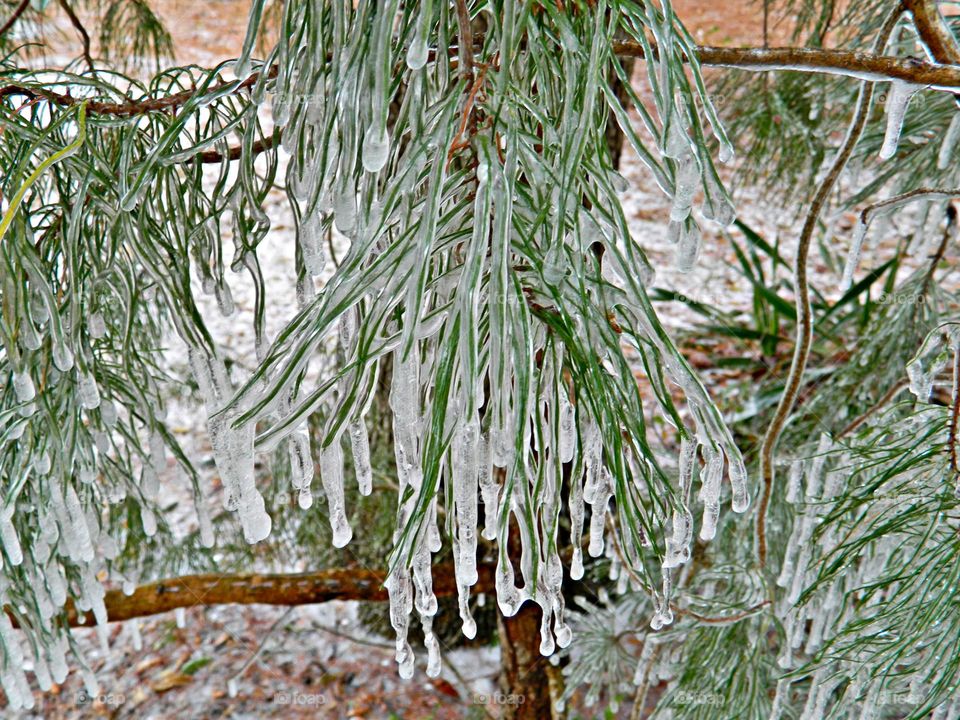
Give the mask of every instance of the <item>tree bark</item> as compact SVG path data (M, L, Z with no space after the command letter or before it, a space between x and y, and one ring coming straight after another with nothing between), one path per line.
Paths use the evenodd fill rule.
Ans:
M336 600L386 601L388 596L384 583L387 573L363 568L338 569L314 572L282 574L238 574L232 575L210 574L189 575L161 580L140 586L129 596L116 589L106 591L105 602L109 621L122 621L166 612L179 608L228 604L265 604L281 606L292 606L321 603ZM457 587L452 567L440 566L434 568L434 592L439 597L456 595ZM65 606L68 624L73 627L92 626L95 621L92 612L78 611L69 598ZM475 587L477 592L491 592L494 588L494 574L491 567L478 566L479 580Z
M501 713L500 717L506 720L549 720L553 717L548 670L548 659L541 655L539 649L539 633L542 611L536 604L527 601L513 617L499 616L498 625L501 653L501 672L500 681L501 693L496 699Z

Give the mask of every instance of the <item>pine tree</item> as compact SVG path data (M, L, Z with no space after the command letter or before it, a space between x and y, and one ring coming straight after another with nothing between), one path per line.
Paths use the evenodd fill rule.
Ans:
M148 69L165 58L170 39L142 0L89 5L101 17L100 59L72 5L61 2L85 48L77 63L54 69L9 38L40 10L18 1L0 27L2 130L0 479L2 685L11 709L26 706L77 667L92 692L98 680L72 648L70 627L87 617L106 640L106 624L191 603L163 588L217 589L206 601L298 603L387 597L400 676L415 674L411 621L421 628L428 676L441 672L438 602L454 597L464 636L477 635L472 592L496 594L507 685L530 700L504 712L533 718L559 713L576 691L615 706L626 696L635 718L958 717L960 615L953 600L960 561L957 519L960 334L948 265L956 230L954 144L959 132L960 53L953 28L933 0L766 3L756 11L795 19L790 47L718 48L697 45L668 1L253 2L241 55L212 68ZM758 407L735 421L724 386L709 391L655 311L655 271L624 217L614 125L672 203L664 234L676 243L679 268L696 265L705 223L746 236L742 270L756 288L757 328L701 305L748 352L758 346L772 362L751 389ZM186 351L193 394L202 404L224 500L214 509L210 480L178 440L165 409L185 385L163 347L172 337ZM790 258L737 219L717 163L728 176L759 186L800 215ZM281 183L296 224L296 312L266 293L260 262L273 250L265 199ZM198 298L206 293L231 317L236 275L255 288L251 354L235 358L216 341ZM879 268L860 269L861 248L886 217L922 206L913 242L929 247L921 268L903 263L907 241ZM166 465L171 457L195 502L195 532L181 539L168 524ZM282 570L294 557L326 565L308 578L210 576L224 567ZM809 253L815 245L842 276L840 294L810 286ZM337 550L351 543L380 565L370 571L337 569ZM833 221L843 209L859 213L852 239L831 243ZM727 105L716 108L702 72L713 65ZM537 655L562 657L565 690ZM566 608L580 586L608 597ZM328 253L333 235L346 239L342 258ZM635 61L643 76L641 93L628 72ZM272 334L267 319L292 318Z

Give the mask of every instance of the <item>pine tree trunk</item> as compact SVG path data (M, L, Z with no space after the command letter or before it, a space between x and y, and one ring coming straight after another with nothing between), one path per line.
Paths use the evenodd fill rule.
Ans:
M498 625L501 653L500 695L496 699L501 718L512 720L549 720L553 717L548 669L549 665L548 659L542 656L539 650L540 636L539 631L542 612L538 605L527 601L513 617L499 616Z

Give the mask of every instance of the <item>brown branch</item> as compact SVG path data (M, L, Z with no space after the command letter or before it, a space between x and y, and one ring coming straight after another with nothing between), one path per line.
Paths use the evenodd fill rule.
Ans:
M813 48L697 47L694 52L701 65L766 72L787 70L842 75L863 80L881 81L896 80L940 90L952 91L960 89L960 66L943 65L913 59L850 51ZM162 98L147 98L119 103L90 101L87 113L125 117L152 112L174 109L189 101L196 93L192 89ZM13 95L41 98L62 106L71 106L81 100L68 94L58 93L42 87L11 84L0 88L0 98ZM635 42L619 41L613 43L614 53L626 57L644 58L644 48ZM237 92L250 88L261 76L256 72L233 89ZM233 84L226 82L210 88L209 92L217 92ZM278 73L275 66L270 73L271 79Z
M471 21L468 7L465 0L456 0L458 31L458 52L461 75L469 87L473 77L473 39Z
M117 589L107 590L105 600L109 621L121 621L158 614L180 608L229 604L263 604L281 606L295 606L341 600L385 601L389 596L384 585L386 573L360 568L349 568L294 574L211 574L189 575L166 579L140 586L129 596ZM434 571L433 589L438 598L457 594L457 585L453 568L439 565ZM73 627L92 626L95 622L92 612L80 612L69 598L66 605L68 624ZM493 591L494 586L493 568L478 565L479 581L474 587L477 592Z
M29 6L30 0L21 0L20 4L15 9L9 18L0 27L0 36L4 35L14 24L26 10Z
M854 431L888 403L900 392L908 386L907 381L900 381L892 386L877 402L837 433L834 439L838 439Z
M780 47L776 48L696 46L695 54L701 65L765 72L787 70L841 75L862 80L882 81L887 80L901 80L910 84L928 86L937 89L951 90L960 87L960 67L927 62L911 58L901 58L883 55L880 51L869 53L836 49ZM636 42L621 41L612 43L616 55L644 58L643 46Z
M937 63L951 65L960 65L960 49L952 32L945 22L934 0L903 0L903 4L913 17L914 23L920 37L932 57Z
M87 107L88 114L128 117L154 112L173 110L185 104L197 95L197 91L190 89L162 98L145 98L118 103L114 102L89 101ZM0 99L9 96L21 95L33 99L45 99L59 106L70 107L84 100L65 93L59 93L40 86L10 84L0 88ZM221 92L227 88L232 88L232 93L239 93L255 85L260 80L260 73L255 73L241 82L227 81L208 87L204 94L212 94ZM270 79L275 78L278 70L274 66L268 75Z
M960 347L954 350L953 369L953 382L951 406L951 414L948 437L950 465L955 479L960 475L960 461L958 461L958 425L960 425Z
M89 34L70 4L67 0L59 0L60 5L67 15L71 23L81 37L83 45L83 56L90 70L94 71L94 64L91 53L91 40Z
M762 441L760 456L761 491L756 520L757 558L761 569L765 567L767 556L766 529L766 516L772 492L775 471L774 454L778 440L797 400L813 340L813 321L807 274L808 253L820 214L863 132L869 113L873 92L873 82L862 82L858 96L857 104L846 136L831 166L815 194L800 234L794 266L794 275L797 315L796 344L782 395ZM882 53L903 11L899 6L887 19L877 37L874 48L875 52Z
M957 231L957 211L953 203L948 203L946 211L946 225L939 245L934 254L930 256L930 262L927 273L921 287L921 296L925 298L929 292L937 267L944 256L950 241L955 235Z
M225 160L234 161L238 159L242 156L242 146L231 146L224 154L217 150L209 150L200 152L194 157L185 162L189 163L198 162L202 164L219 164ZM281 133L277 133L254 142L251 149L252 155L258 155L273 148L279 141Z

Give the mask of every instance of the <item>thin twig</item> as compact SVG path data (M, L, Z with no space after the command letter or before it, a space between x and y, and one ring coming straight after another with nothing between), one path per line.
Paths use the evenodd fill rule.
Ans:
M907 381L903 380L893 385L873 406L872 406L837 433L834 439L838 439L847 435L855 430L885 406L900 392L908 386Z
M20 4L15 9L11 15L0 28L0 36L4 35L14 24L26 10L30 3L30 0L21 0Z
M957 447L958 437L958 424L960 424L960 346L954 350L952 399L951 406L951 416L948 439L951 469L955 478L960 476L960 464Z
M290 615L294 608L290 607L273 623L264 636L258 646L242 666L229 680L239 680L246 671L261 654L268 641L273 635L275 631Z
M167 111L177 109L197 96L197 91L191 89L160 98L144 98L117 103L88 100L88 114L130 117L151 112ZM42 98L62 107L69 107L80 103L84 98L74 97L69 94L55 92L45 87L33 85L23 85L13 83L0 88L0 98L19 95L29 98ZM234 95L253 87L261 78L260 73L255 73L241 82L227 81L208 87L203 94L220 94L229 87ZM268 76L268 80L276 77L278 69L274 65Z
M903 0L903 4L913 18L915 26L920 37L933 59L942 64L960 64L960 49L951 31L940 12L936 0Z
M89 34L70 4L67 0L59 0L60 5L67 15L71 23L81 37L83 45L83 56L91 72L95 70L93 59L91 53L91 40Z
M891 210L895 207L915 199L924 197L951 198L960 197L960 189L921 187L874 203L865 207L860 213L860 221L868 225L881 210Z
M781 433L798 397L813 338L813 322L807 274L807 260L810 246L822 210L834 186L849 160L866 124L873 94L873 82L865 81L861 85L854 114L847 134L826 176L821 183L814 197L800 234L794 267L795 289L797 312L797 334L794 352L782 396L762 442L760 453L760 472L762 485L756 521L757 556L759 567L765 567L767 558L766 517L774 480L774 452ZM885 22L877 38L874 50L882 53L903 11L899 6Z
M224 152L216 150L209 150L200 152L194 157L185 162L190 163L199 161L202 164L217 164L222 163L225 159L228 161L234 161L238 159L242 156L242 146L231 146ZM254 142L251 149L252 155L257 155L274 148L281 137L279 132Z
M458 31L458 54L461 74L469 87L473 77L473 39L471 22L466 0L456 0Z
M930 258L930 262L927 273L921 287L921 296L925 298L932 284L935 272L939 264L946 252L950 240L955 236L957 229L957 219L958 219L956 207L951 203L947 205L946 214L947 222L939 245L936 251Z

